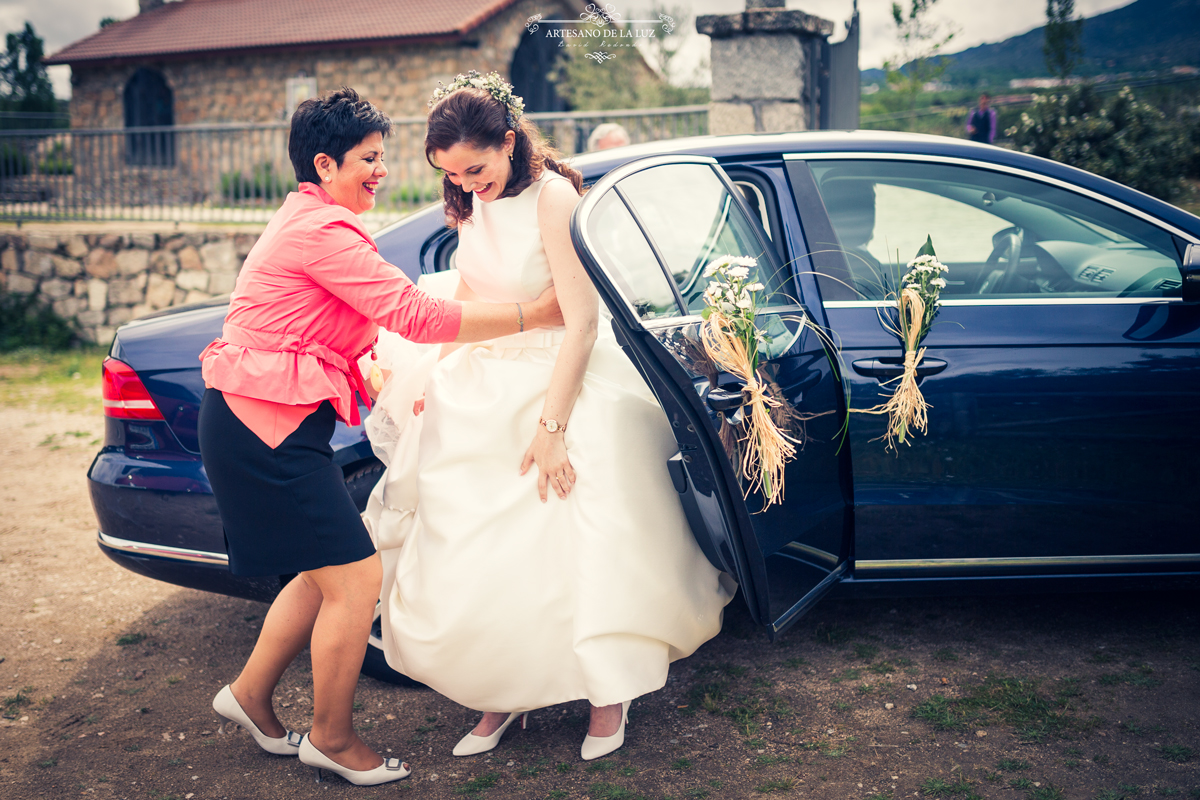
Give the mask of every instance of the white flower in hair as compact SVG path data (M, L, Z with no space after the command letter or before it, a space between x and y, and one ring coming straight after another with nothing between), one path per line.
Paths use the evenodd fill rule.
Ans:
M459 74L448 86L439 82L438 88L434 91L428 104L432 108L441 100L459 89L468 88L485 89L496 100L505 106L507 111L507 122L510 128L517 128L517 122L524 112L523 98L514 94L512 85L506 82L495 72L484 74L472 70L465 74Z

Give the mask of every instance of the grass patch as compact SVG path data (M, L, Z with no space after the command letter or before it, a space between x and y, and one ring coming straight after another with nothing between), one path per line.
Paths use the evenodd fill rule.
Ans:
M1194 755L1194 750L1189 747L1181 745L1167 745L1157 748L1158 754L1164 759L1176 763L1185 763L1191 760Z
M795 781L788 779L775 779L761 784L755 788L755 791L761 793L770 793L791 791L795 785Z
M686 770L691 768L692 762L686 758L680 758L672 762L671 768L677 770Z
M1109 686L1125 684L1147 688L1159 686L1162 682L1160 679L1153 677L1153 669L1143 664L1122 672L1103 675L1098 678L1098 684Z
M1052 735L1062 735L1075 724L1075 720L1062 710L1066 701L1047 698L1038 691L1038 681L991 675L961 698L948 698L942 695L935 695L913 709L912 716L926 722L938 730L960 730L968 726L998 721L1012 725L1022 739L1038 741Z
M614 762L607 760L601 760L590 763L585 769L588 773L602 773L610 771L615 767Z
M848 643L854 636L854 630L836 625L830 625L823 623L819 623L814 630L814 636L818 641L831 646L840 647Z
M56 758L51 758L37 763L38 768L51 768L56 766L58 762Z
M494 788L498 783L500 779L500 774L495 772L492 772L473 778L455 789L456 794L465 795L478 795L489 789Z
M1105 789L1096 794L1094 800L1128 800L1140 794L1141 790L1140 786L1128 785L1122 785L1115 789Z
M937 661L944 662L955 662L959 660L959 656L955 650L951 648L942 648L932 653L932 658Z
M833 683L838 683L849 680L857 680L861 675L861 671L856 668L849 668L840 675L833 677L829 680Z
M1059 787L1050 784L1040 787L1035 787L1028 795L1028 800L1065 800L1066 796L1063 790Z
M588 795L595 800L644 800L642 796L624 787L602 782L592 783L588 790Z
M790 756L784 755L772 755L764 754L757 757L755 761L755 766L759 768L776 765L782 763L787 763L792 760Z
M97 416L101 415L101 364L108 348L89 347L60 351L37 348L25 348L0 354L0 406L24 406L45 401L58 408L74 412L91 412Z
M879 654L879 647L870 644L860 643L854 643L853 648L856 658L866 661L871 661Z
M929 778L921 786L921 793L928 797L963 797L969 800L982 800L981 796L976 793L968 782L961 780L953 782L949 782L939 778Z
M783 666L790 669L797 669L808 664L807 660L802 657L794 657L786 659L783 663Z
M26 705L31 701L31 696L34 690L34 686L26 686L18 690L16 694L3 699L3 703L4 709L3 716L9 719L13 719L17 717L21 708Z
M148 637L145 633L138 632L125 634L117 638L116 643L119 646L123 647L137 645L144 641Z

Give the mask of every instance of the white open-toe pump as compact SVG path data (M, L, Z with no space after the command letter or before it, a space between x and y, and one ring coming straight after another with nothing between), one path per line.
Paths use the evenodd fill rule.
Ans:
M234 695L230 686L226 685L215 697L212 702L213 709L224 721L222 726L232 723L243 727L263 750L272 754L284 756L296 756L300 745L301 735L292 731L287 731L284 737L270 737L263 733L244 711Z

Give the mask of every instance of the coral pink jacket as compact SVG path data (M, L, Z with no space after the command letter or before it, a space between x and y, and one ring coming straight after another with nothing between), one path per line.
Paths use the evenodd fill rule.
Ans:
M232 395L294 406L312 406L329 399L339 418L351 425L360 423L356 391L369 408L370 402L356 361L372 347L381 326L415 342L451 342L459 334L461 303L427 297L398 269L385 261L359 219L315 184L306 182L290 193L246 259L233 293L221 336L199 355L206 385Z

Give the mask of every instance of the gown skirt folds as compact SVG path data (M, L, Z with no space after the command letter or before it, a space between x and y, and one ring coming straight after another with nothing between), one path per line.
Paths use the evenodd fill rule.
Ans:
M585 698L598 707L625 701L664 687L671 662L687 656L720 631L723 611L737 587L706 560L691 531L665 464L677 449L670 422L605 323L601 323L579 394L562 435L578 480L565 501L549 490L546 504L539 500L537 466L520 476L521 460L533 440L565 334L544 328L459 347L438 362L438 352L380 333L379 364L392 372L365 424L372 446L388 468L370 497L364 519L381 552L384 570L381 613L383 650L390 665L462 705L480 711L519 712ZM553 282L538 223L537 199L543 185L563 178L548 170L519 195L474 205L473 221L460 227L457 272L423 276L418 285L434 296L449 296L461 278L482 300L525 303ZM425 396L424 413L414 417L413 402Z
M220 390L206 389L198 416L199 442L204 466L216 498L224 529L231 573L242 576L284 575L363 560L376 551L345 484L341 467L332 461L333 452L330 442L337 418L331 402L325 401L273 450L232 412Z

